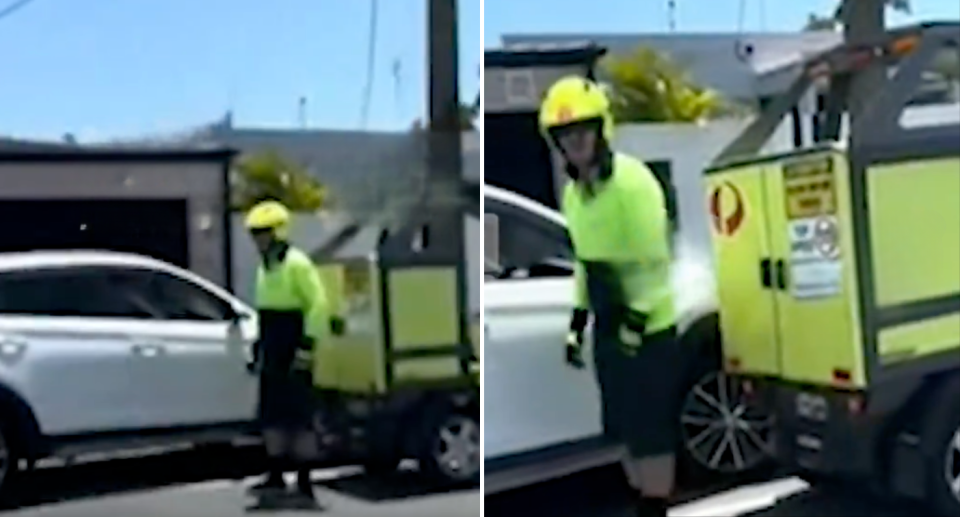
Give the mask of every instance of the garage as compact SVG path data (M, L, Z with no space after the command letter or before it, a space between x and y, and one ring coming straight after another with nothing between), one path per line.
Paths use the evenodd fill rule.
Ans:
M121 150L65 147L55 151L0 150L0 216L4 229L0 237L0 252L64 249L103 249L148 255L192 270L223 286L230 286L229 183L229 168L233 153L227 150Z
M0 202L0 221L21 221L28 224L12 224L7 226L0 240L0 252L57 249L103 249L143 254L164 260L189 269L189 244L187 224L187 202L183 200L119 200L105 199L83 200L54 200L32 199Z

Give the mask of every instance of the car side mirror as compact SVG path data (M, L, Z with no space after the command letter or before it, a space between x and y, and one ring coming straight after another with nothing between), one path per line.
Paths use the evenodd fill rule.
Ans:
M248 313L231 308L227 318L234 323L239 323L250 319L251 316Z

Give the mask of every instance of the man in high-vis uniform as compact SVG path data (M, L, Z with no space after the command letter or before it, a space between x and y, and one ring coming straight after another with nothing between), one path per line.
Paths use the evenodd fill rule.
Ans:
M298 470L297 494L313 500L314 493L307 464L317 456L317 440L312 424L317 409L312 380L312 350L317 343L326 337L331 325L327 297L319 272L309 256L288 243L291 214L285 206L275 201L265 201L252 208L247 215L246 225L263 259L256 273L255 304L258 310L260 336L253 353L254 363L259 372L260 386L259 418L270 464L266 481L252 489L254 493L263 494L287 490L283 475L286 470Z
M614 123L608 99L598 84L578 76L560 79L548 90L539 115L541 130L554 149L560 153L570 180L562 194L562 209L575 252L576 308L572 315L565 359L574 368L583 368L582 349L585 328L593 315L594 359L602 400L606 436L625 446L624 468L632 487L638 491L638 516L666 515L669 498L673 490L680 396L681 359L676 341L676 318L670 279L671 252L668 217L663 188L647 166L635 158L610 150Z

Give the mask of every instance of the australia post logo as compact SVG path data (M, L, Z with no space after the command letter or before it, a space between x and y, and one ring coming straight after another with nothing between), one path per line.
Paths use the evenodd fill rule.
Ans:
M710 194L708 202L708 208L711 220L711 224L715 232L720 235L729 236L735 235L742 225L746 214L744 198L741 192L733 183L726 181L716 185Z

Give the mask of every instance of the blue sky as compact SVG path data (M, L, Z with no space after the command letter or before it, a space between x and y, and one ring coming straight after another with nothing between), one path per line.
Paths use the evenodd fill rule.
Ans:
M359 128L366 64L370 0L37 0L0 23L0 135L55 138L72 131L83 140L164 132L212 121L233 108L236 124L274 127L297 126L298 98L308 97L308 122L315 127ZM426 19L425 0L380 0L376 76L368 126L372 129L406 128L423 110L425 94ZM471 101L478 87L478 67L482 61L481 0L460 0L462 88ZM394 61L400 61L400 89L395 88ZM1 9L13 0L0 0Z
M486 0L484 7L484 38L486 47L496 47L500 34L530 32L655 32L666 31L668 27L668 0ZM830 14L837 4L837 0L811 0L792 2L785 0L744 0L744 30L794 31L802 27L811 12ZM677 31L700 32L727 32L738 30L741 0L676 0ZM960 14L956 0L915 0L913 17L893 14L888 17L889 24L901 24L909 20L957 19Z
M28 137L57 138L70 131L84 140L161 133L212 121L232 108L237 125L286 128L297 125L297 100L304 95L308 100L308 122L312 127L360 128L361 94L364 82L369 0L37 0L0 24L0 134ZM483 46L494 46L503 32L658 31L666 29L666 0L485 0L461 0L461 76L465 99L472 98L479 83L477 73ZM402 129L423 112L425 93L425 0L381 0L376 71L368 128L375 129ZM746 0L745 29L792 30L802 25L809 10L830 11L833 0L798 2ZM677 0L679 31L729 31L737 28L739 0ZM917 18L957 18L956 0L917 0ZM399 86L393 75L395 62L401 63ZM893 16L893 23L903 23L903 17Z

